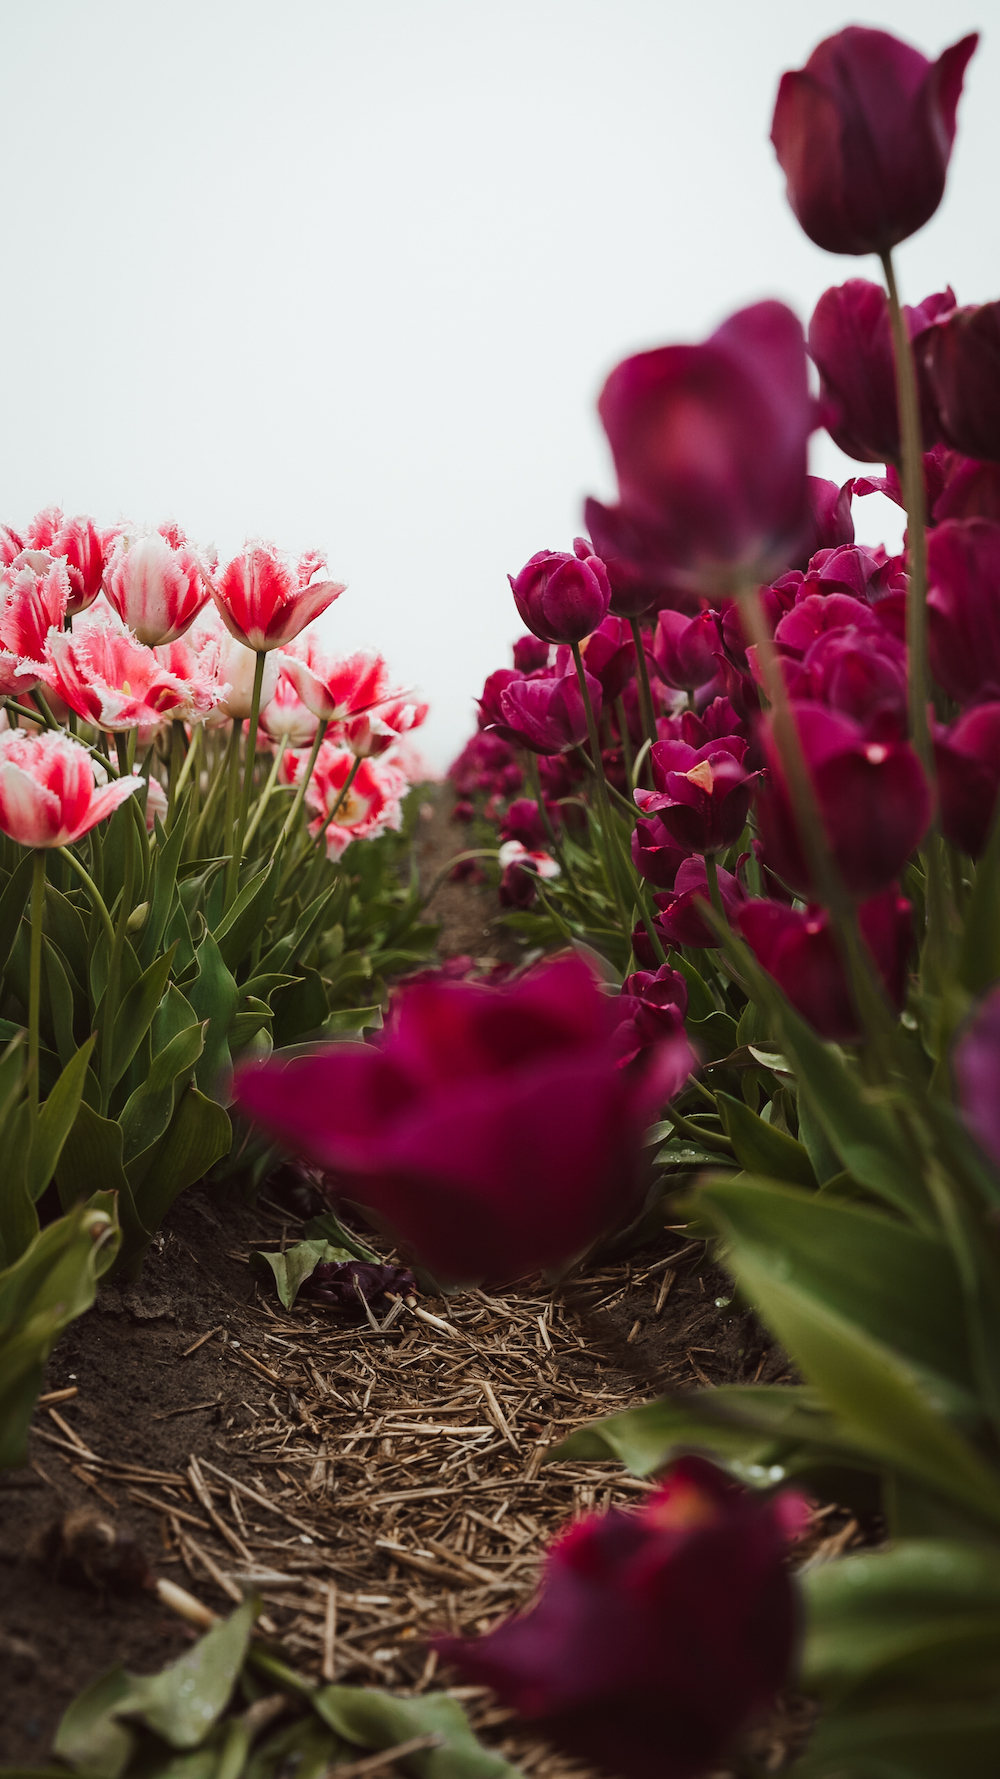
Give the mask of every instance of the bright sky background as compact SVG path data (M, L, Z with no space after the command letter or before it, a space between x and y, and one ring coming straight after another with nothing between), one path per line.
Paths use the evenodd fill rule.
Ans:
M878 273L874 262L828 257L805 240L787 207L768 135L778 75L848 21L891 28L932 55L973 27L985 34L968 73L946 200L927 228L898 252L904 299L917 300L950 280L963 302L998 296L996 170L1000 162L1000 0L885 0L858 18L828 0L326 0L0 0L0 203L3 426L0 438L0 517L17 526L50 500L99 519L178 520L193 538L230 553L252 534L293 549L320 546L349 589L329 614L329 633L346 647L373 642L434 704L425 750L443 768L472 729L473 699L520 629L505 580L538 547L569 548L586 491L610 496L614 484L593 404L607 370L633 350L707 334L727 313L767 294L787 299L805 319L826 285ZM860 538L899 544L896 512L877 496L855 508ZM851 466L822 440L813 468L843 478Z

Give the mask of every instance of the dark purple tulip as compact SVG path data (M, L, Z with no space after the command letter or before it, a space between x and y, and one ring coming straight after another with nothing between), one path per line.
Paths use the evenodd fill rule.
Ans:
M594 632L581 643L581 652L587 672L600 682L605 704L611 704L624 690L636 671L635 647L630 625L620 616L609 613ZM557 671L567 673L574 669L569 647L560 650L557 656Z
M630 841L631 856L636 869L643 878L662 889L673 889L678 868L689 855L688 849L678 848L673 838L659 819L636 821Z
M1000 1076L1000 985L982 1000L955 1044L952 1054L952 1069L958 1103L971 1130L984 1151L1000 1167L1000 1093L996 1090Z
M393 1296L409 1297L417 1292L416 1280L409 1268L351 1260L344 1262L320 1262L300 1289L299 1296L328 1304L345 1312L354 1320L366 1321L364 1302L377 1316L384 1317L390 1309Z
M562 676L555 675L511 681L501 693L499 702L504 725L502 733L534 752L547 755L563 752L583 742L587 736L588 728L585 708L577 676L573 672ZM599 715L602 697L600 683L585 671L586 684L595 715Z
M725 851L742 833L759 775L748 773L742 763L748 745L742 738L729 736L695 750L682 741L660 742L650 750L655 790L635 790L634 802L645 817L655 815L679 848L703 854Z
M671 610L663 610L659 614L651 652L651 659L661 679L670 687L689 691L706 684L714 678L719 670L716 656L720 647L718 624L714 612L703 612L692 618Z
M701 856L687 858L677 871L673 893L660 895L653 899L659 912L654 924L664 945L704 948L718 945L717 937L701 918L700 906L710 900L705 862ZM735 924L740 909L748 898L736 876L719 867L717 873L721 900L729 924ZM633 948L638 961L650 967L653 955L643 929L639 929L645 944L641 951L633 933Z
M753 899L745 904L739 914L739 929L762 966L775 980L793 1006L820 1036L835 1042L854 1043L863 1036L843 964L826 911L816 907L799 911L781 902ZM858 911L860 928L889 1000L898 1012L905 1003L908 963L913 943L911 905L893 888L861 905Z
M528 633L516 639L513 645L513 655L514 669L525 675L548 668L551 649L551 643Z
M850 279L842 286L828 289L819 300L809 326L809 350L819 372L826 427L834 441L847 455L862 461L899 462L900 443L894 359L887 296L882 286L860 279ZM904 307L904 317L911 340L924 332L938 316L954 308L954 293L949 289L926 298L917 308ZM919 380L924 448L929 448L937 438L936 408L923 378Z
M797 703L792 708L833 860L847 891L859 901L875 896L897 881L907 860L924 837L932 814L930 793L919 761L909 742L899 739L890 725L888 738L863 727L842 715L815 704ZM803 853L770 723L763 726L763 739L769 772L757 796L756 809L769 866L799 894L814 895L818 893Z
M1000 463L1000 301L973 307L963 307L931 329L921 343L921 357L926 379L935 402L940 433L949 445L971 458Z
M535 636L551 643L579 643L600 625L608 610L611 591L603 561L592 555L583 559L572 553L541 551L534 555L516 577L508 577L521 620Z
M769 1500L741 1487L703 1458L691 1456L675 1463L660 1489L635 1513L616 1509L574 1522L549 1550L535 1606L476 1640L438 1638L435 1647L466 1679L489 1686L561 1748L626 1779L692 1779L719 1766L733 1737L774 1700L791 1664L799 1617L795 1586L784 1559L785 1544L805 1524L807 1505L798 1495Z
M807 481L810 527L808 538L791 566L804 569L817 551L854 544L855 531L852 512L853 479L840 486L826 479L809 476Z
M782 75L770 136L786 178L789 203L804 232L823 250L845 254L883 253L922 228L940 204L956 128L956 115L965 69L979 38L971 34L949 48L933 64L915 49L882 31L850 26L816 46L804 69Z
M334 1043L288 1060L246 1065L234 1079L239 1108L276 1137L337 1175L343 1191L380 1214L440 1277L505 1279L562 1262L638 1209L644 1192L643 1133L661 1106L686 1080L694 1061L671 1044L624 1070L618 1066L615 1010L583 961L574 955L549 961L501 988L458 981L401 988L379 1044Z
M931 510L933 521L938 524L949 519L983 518L1000 524L1000 464L960 457L950 452L946 455L954 461ZM925 455L925 474L928 459Z
M810 700L847 715L860 723L867 723L880 713L893 719L899 734L905 733L907 716L907 658L905 645L862 611L862 622L852 627L828 631L818 638L786 676L790 694L796 700Z
M638 971L625 978L614 1006L620 1020L616 1034L622 1067L631 1062L644 1050L654 1044L668 1042L687 1044L683 1024L688 1002L687 982L680 973L665 965L656 971Z
M684 710L679 718L680 738L694 748L704 747L709 741L718 740L725 736L733 736L739 733L741 721L727 697L718 696L699 711Z
M529 851L546 849L549 844L548 833L537 802L534 798L518 798L510 804L500 823L499 836L502 843L512 839L518 841ZM558 810L550 810L550 818L555 826L559 819Z
M523 860L513 859L503 867L498 888L498 899L501 907L510 910L522 910L530 908L536 902L538 872L529 864L530 855L526 854Z
M764 301L733 316L702 345L664 347L626 360L610 374L598 404L618 476L620 505L609 509L590 499L586 508L588 529L604 555L629 564L637 583L714 594L737 580L771 581L801 549L809 534L810 518L806 476L806 441L815 424L800 322L783 304Z
M516 668L499 668L486 679L481 697L477 701L479 713L478 722L480 729L486 729L499 739L517 745L519 737L505 727L500 701L502 692L511 684L522 680L526 676Z
M942 831L946 840L971 857L979 858L985 849L997 810L997 797L1000 790L1000 701L976 705L950 726L935 725L933 731Z
M930 666L935 679L960 705L1000 699L1000 525L980 518L963 521L947 520L928 533L928 613Z

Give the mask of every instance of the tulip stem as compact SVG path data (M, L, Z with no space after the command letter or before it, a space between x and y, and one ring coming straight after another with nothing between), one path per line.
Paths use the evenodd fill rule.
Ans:
M178 792L178 783L183 764L184 746L184 724L175 719L171 724L171 742L167 794L167 807L165 825L168 832L172 824L173 813Z
M245 847L250 845L265 812L276 782L280 768L288 743L288 736L286 732L282 737L267 780L257 801L245 838Z
M311 751L306 766L296 790L294 799L288 811L275 848L275 856L290 834L301 809L328 725L327 719L320 719Z
M103 897L93 879L73 852L67 846L57 848L63 858L67 860L82 882L88 893L92 907L104 927L109 943L109 948L113 948L115 937L115 929Z
M41 986L42 934L46 869L46 852L44 848L35 848L33 855L33 867L31 897L31 927L29 972L28 1085L31 1129L33 1134L37 1124L39 1103L39 1037Z
M101 1024L101 1060L100 1065L102 1112L106 1117L113 1085L112 1072L114 1031L118 1009L121 963L128 920L131 913L134 882L134 827L129 820L123 827L124 855L124 872L122 892L113 937Z
M238 890L239 873L242 866L251 801L257 749L258 725L266 651L257 651L243 771L242 795L240 799L238 823L227 875L224 908L228 909Z
M633 775L634 765L630 737L623 699L620 694L614 702L616 720L618 725L626 774L627 783L632 786L635 782Z
M628 937L631 930L618 876L612 833L612 816L595 718L587 684L579 643L574 641L571 646L586 716L589 742L595 777L595 784L608 880L617 909L624 937Z
M645 734L652 748L658 741L648 668L640 623L637 616L631 616L630 625L634 642L640 690L640 698Z
M909 721L913 744L933 790L934 770L927 711L929 688L927 608L927 566L926 521L922 437L917 381L912 349L900 303L891 250L880 255L886 281L893 342L901 444L902 487L907 517L907 563L909 578L906 609Z
M230 906L238 878L241 860L234 836L234 825L236 818L240 747L243 724L243 718L233 719L226 760L226 794L223 845L229 843L231 850L224 900L224 911Z

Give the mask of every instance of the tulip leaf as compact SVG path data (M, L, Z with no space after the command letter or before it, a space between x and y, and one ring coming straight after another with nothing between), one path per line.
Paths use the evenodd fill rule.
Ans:
M6 968L27 902L32 883L33 865L32 853L28 851L23 856L0 894L0 973Z
M1000 819L994 818L988 846L976 866L975 881L965 914L958 973L960 983L970 994L979 995L1000 978Z
M342 1035L351 1035L368 1030L381 1030L383 1025L383 1015L381 1006L373 1006L338 1008L329 1013L320 1026L318 1034L322 1039L334 1039Z
M132 1683L123 1666L117 1665L89 1685L68 1707L61 1720L53 1744L53 1752L73 1769L95 1779L123 1779L136 1745L135 1732L116 1720L114 1713L131 1695Z
M172 947L153 962L124 995L118 1008L112 1040L112 1061L111 1072L112 1086L119 1081L152 1021L167 984L174 961L174 948Z
M957 1699L930 1703L910 1697L869 1709L836 1709L821 1719L805 1755L794 1767L794 1779L829 1779L849 1774L851 1779L959 1779L997 1779L997 1751L1000 1746L1000 1700Z
M818 1182L806 1148L785 1132L764 1121L744 1103L721 1091L716 1091L716 1102L727 1134L742 1166L750 1173L761 1173L805 1187L816 1189Z
M433 1734L440 1737L440 1745L403 1756L398 1764L414 1779L521 1779L516 1769L478 1741L459 1702L442 1693L402 1699L367 1687L327 1686L312 1696L313 1709L340 1736L365 1748L390 1748L420 1735Z
M305 1240L295 1244L283 1253L258 1251L250 1254L250 1267L258 1273L272 1272L282 1306L287 1309L292 1308L300 1288L321 1263L350 1261L355 1257L344 1247L334 1246L323 1240Z
M30 1156L31 1197L37 1200L49 1185L67 1137L75 1122L81 1102L88 1063L96 1041L95 1033L76 1051L40 1110Z
M252 878L242 890L229 911L215 929L214 936L224 963L231 970L235 970L266 925L277 886L279 861L273 860Z
M162 947L165 932L175 901L178 867L186 834L189 800L186 794L183 806L175 819L169 835L164 839L158 824L156 846L152 867L149 894L150 906L141 936L139 952L141 962L145 966L151 963Z
M380 1257L360 1242L345 1229L332 1211L327 1211L312 1218L303 1225L303 1236L310 1240L323 1240L345 1249L349 1258L354 1258L378 1265L382 1264Z
M231 1065L228 1035L231 1021L237 1009L240 992L212 934L207 932L196 949L197 975L186 987L185 994L197 1018L207 1024L204 1048L196 1070L197 1085L207 1093L227 1085L225 1078Z
M213 1627L174 1662L155 1675L131 1679L128 1696L115 1707L116 1714L139 1719L176 1750L194 1749L203 1741L228 1704L246 1653L257 1607L249 1601Z
M203 1094L192 1084L181 1093L172 1121L152 1153L135 1190L135 1197L144 1229L154 1233L178 1194L199 1179L229 1150L232 1140L232 1127L227 1113L216 1101ZM135 1261L135 1250L130 1248L129 1259ZM141 1248L148 1246L148 1234Z
M43 945L43 972L44 988L42 1012L44 1018L47 1012L49 1025L56 1050L64 1070L71 1062L77 1049L74 1031L74 998L65 966L58 947L52 940Z
M83 1099L79 1105L74 1123L65 1141L55 1168L56 1183L63 1210L68 1210L81 1199L106 1190L118 1194L118 1215L122 1232L122 1243L118 1258L122 1264L132 1252L143 1252L153 1233L146 1229L139 1217L131 1187L123 1166L123 1133L117 1121L104 1118Z
M840 1159L830 1143L813 1109L812 1103L806 1095L799 1095L797 1102L798 1128L799 1139L806 1150L820 1186L824 1186L843 1171Z
M318 972L309 967L301 970L300 979L290 987L277 991L273 998L274 1023L273 1032L275 1046L284 1048L307 1036L318 1036L328 1011L327 993L322 979Z
M717 1061L731 1055L737 1046L737 1024L730 1015L717 1009L701 1018L687 1017L686 1029L690 1038L703 1058L710 1061Z
M172 1118L178 1093L187 1085L204 1045L203 1026L196 1021L178 1033L161 1049L155 1051L147 1078L131 1095L118 1119L123 1133L123 1156L130 1181L135 1189L143 1178L146 1169L141 1166L143 1155L163 1134Z
M302 913L291 932L282 936L259 961L257 973L283 972L293 968L299 956L305 949L317 930L330 903L338 890L335 883L331 888L315 898Z

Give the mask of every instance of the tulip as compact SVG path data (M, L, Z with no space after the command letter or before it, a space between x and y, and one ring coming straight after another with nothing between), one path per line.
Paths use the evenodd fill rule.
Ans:
M1000 701L976 705L949 727L933 725L933 734L942 830L946 840L973 858L979 858L986 848L997 811L997 799L1000 788Z
M168 720L200 722L214 710L218 701L217 689L210 675L197 671L184 680L165 668L152 650L136 640L111 610L92 612L71 632L50 630L46 644L47 680L69 708L104 732L121 732L134 728L156 731Z
M995 1164L1000 1166L1000 1096L997 1092L997 1083L1000 1078L1000 987L995 987L981 1002L955 1044L951 1060L957 1100L965 1119L982 1148Z
M807 438L815 423L808 387L804 341L799 321L783 304L767 301L735 314L702 345L665 347L627 360L610 374L598 406L614 457L621 501L616 509L587 501L587 525L603 551L625 561L645 583L713 595L736 582L771 581L803 546L810 522L806 474Z
M930 667L936 681L961 704L1000 699L1000 525L981 518L962 521L949 520L935 527L928 535L928 614Z
M609 705L622 694L636 673L636 653L631 628L621 617L609 613L592 633L580 643L580 652L588 674L599 682L604 704ZM556 668L557 673L567 673L573 670L571 651L567 646L557 651Z
M324 649L313 635L304 638L283 654L282 667L297 689L302 700L318 719L328 722L349 719L373 708L392 696L387 665L383 657L374 650L361 650L347 656L335 655Z
M517 840L527 850L543 850L548 840L548 832L537 801L531 798L518 798L510 804L500 824L499 833L501 841ZM558 811L550 812L550 821L553 813L558 821Z
M900 463L900 443L895 366L887 295L881 286L862 279L850 279L842 286L827 290L819 300L808 328L809 350L819 372L825 426L837 445L849 456L859 460ZM903 306L903 316L911 341L924 334L938 316L954 308L954 294L950 289L928 297L917 307ZM937 415L926 380L918 377L924 447L931 447L937 439Z
M45 642L50 628L60 629L67 610L71 591L66 565L41 551L24 551L17 554L9 566L0 571L0 694L18 696L28 692L47 676Z
M740 909L738 927L754 954L804 1019L825 1039L845 1043L860 1042L863 1032L828 913L816 906L800 911L778 901L751 899ZM902 1011L906 995L908 962L913 945L912 906L893 888L861 905L858 912L860 930L888 998L897 1012Z
M499 898L502 908L529 908L537 898L536 879L548 880L560 875L560 866L544 849L531 850L518 839L509 839L499 847L498 858L502 874L499 886Z
M90 606L101 591L105 564L106 544L92 519L82 515L67 519L56 505L39 512L29 524L25 540L30 549L46 551L51 557L65 562L70 589L67 614L74 617Z
M853 545L855 533L852 512L853 480L840 485L822 478L807 476L807 494L810 513L809 535L793 565L804 569L818 550Z
M655 814L676 845L689 852L714 853L728 849L742 834L758 775L745 772L742 762L748 744L741 738L730 735L696 750L680 740L659 743L650 750L655 790L636 789L633 794L637 806L646 816Z
M946 320L939 323L921 341L922 365L935 403L941 436L953 447L973 459L1000 463L1000 301L958 309Z
M212 596L225 625L236 641L257 654L286 647L344 591L344 584L313 577L327 566L325 557L314 551L301 558L295 569L272 543L251 543L224 568L212 590Z
M236 1100L258 1123L325 1168L335 1168L346 1192L383 1216L440 1277L504 1279L558 1263L581 1251L604 1230L637 1212L644 1190L642 1135L676 1082L676 1060L661 1067L655 1054L637 1070L616 1067L613 1011L588 968L575 954L540 965L505 988L463 983L427 983L400 991L387 1031L378 1047L337 1044L284 1064L274 1061L245 1068L235 1078Z
M694 1066L694 1057L684 1033L683 1022L688 1000L686 981L680 973L663 964L657 971L638 970L624 979L614 1008L620 1019L616 1034L620 1066L626 1066L651 1045L669 1043L676 1045L679 1063L683 1061L685 1051L689 1070Z
M500 693L499 701L504 724L501 732L534 752L547 755L564 752L587 739L587 717L578 679L574 673L561 676L511 680ZM585 672L586 684L595 715L601 710L601 683Z
M767 1500L741 1487L703 1457L681 1458L636 1513L616 1509L579 1519L549 1548L537 1601L526 1614L505 1621L481 1638L438 1637L434 1647L466 1680L490 1687L561 1749L627 1779L692 1779L720 1766L733 1737L773 1703L791 1665L799 1617L794 1581L785 1563L785 1545L805 1525L806 1503L796 1494Z
M933 64L912 47L882 31L850 26L819 44L802 70L782 75L770 136L786 178L789 203L805 234L824 250L844 254L885 253L922 227L940 204L956 128L956 113L965 70L979 40L973 33L949 48Z
M899 734L905 733L907 713L907 662L905 645L885 630L878 622L869 620L854 626L832 629L817 638L797 665L791 665L786 675L790 696L799 701L812 700L866 724L880 714L892 719Z
M426 703L414 703L401 696L379 705L377 711L371 711L345 720L337 724L335 738L339 743L349 748L357 758L371 758L380 756L399 744L402 737L423 724L430 708Z
M919 761L909 742L899 739L892 724L885 739L881 729L865 728L838 713L807 703L792 703L801 746L836 869L850 895L860 901L881 893L897 880L905 864L926 833L932 812L930 793ZM816 893L798 834L770 722L762 732L769 773L757 796L756 810L770 867L799 894Z
M523 774L510 744L497 734L479 730L472 737L449 769L448 776L460 796L470 798L480 792L508 797L522 789Z
M727 697L716 697L699 711L686 710L681 713L679 720L679 736L663 737L673 739L679 738L696 749L703 746L709 741L739 734L740 719Z
M513 645L513 656L514 668L520 673L525 675L548 668L552 645L544 639L528 634L516 639Z
M278 669L274 690L260 714L260 726L268 740L279 744L283 738L292 749L309 748L314 741L320 720L301 700L296 685L284 669L284 655L275 654L271 657ZM251 664L251 687L254 661L248 650L243 650ZM241 645L231 644L235 648Z
M676 872L673 891L656 896L654 900L658 913L654 922L655 929L664 946L680 946L706 948L716 946L719 939L702 918L701 906L710 904L707 870L704 858L696 856L685 859ZM735 924L738 913L747 898L742 886L735 875L718 866L717 873L718 886L724 913L730 924ZM655 967L655 955L643 927L633 932L633 949L637 960L645 967Z
M153 834L157 818L162 824L166 819L169 808L167 793L157 779L151 777L144 781L146 786L145 815L145 825L148 833Z
M635 823L630 842L631 858L640 876L662 889L672 889L679 867L689 855L686 850L678 847L669 832L659 819L648 821L640 820Z
M208 603L183 637L154 651L158 660L179 678L193 680L199 676L210 688L214 700L213 721L220 722L229 719L240 722L251 715L256 655L233 638L222 622L214 604ZM282 661L278 655L270 652L264 661L258 714L266 709L276 692Z
M946 455L951 461L945 481L932 507L932 519L936 524L951 519L983 518L1000 524L1000 465L958 457L950 452ZM925 455L925 475L928 459Z
M659 614L651 652L651 658L658 674L665 684L671 687L691 691L710 682L718 672L717 654L720 647L719 629L714 613L705 611L692 618L671 610L663 610Z
M388 831L398 831L402 825L402 799L408 787L406 775L396 763L387 760L359 759L349 749L325 740L319 749L307 781L304 796L307 807L315 813L308 830L315 841L324 840L328 860L336 863L353 839L373 839ZM282 761L279 776L282 783L299 787L308 768L309 757L301 753L287 753Z
M182 636L208 601L210 590L205 561L176 529L177 544L173 546L159 530L144 534L121 533L114 544L106 571L105 587L110 604L141 642L149 646L167 645Z
M72 844L113 812L127 796L143 787L141 778L126 775L99 787L90 753L76 741L54 730L30 735L19 729L0 732L0 829L22 847L49 848Z
M516 577L508 577L520 617L534 635L550 643L577 643L597 629L607 614L611 591L603 562L595 555L578 556L572 553L541 551L534 555Z

